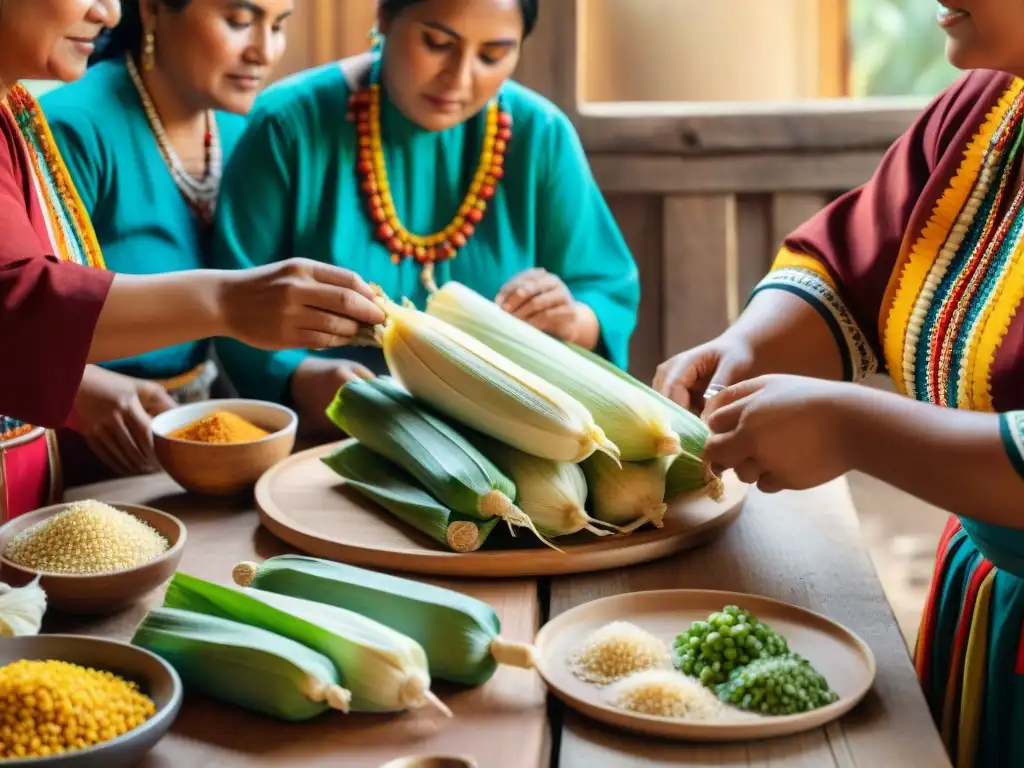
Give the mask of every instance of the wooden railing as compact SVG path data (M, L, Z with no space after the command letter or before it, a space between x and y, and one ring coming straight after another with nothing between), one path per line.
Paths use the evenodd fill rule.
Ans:
M588 153L594 173L638 263L643 287L638 327L632 342L632 373L649 381L657 364L670 355L718 335L738 315L751 290L766 272L782 238L835 197L868 179L884 150L840 150L812 153L768 151L755 146L744 152L678 155L604 151ZM756 121L751 121L750 130L756 136Z

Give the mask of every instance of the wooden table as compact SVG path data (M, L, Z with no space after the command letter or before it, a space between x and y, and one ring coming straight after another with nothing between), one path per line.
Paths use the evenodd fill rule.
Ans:
M720 539L700 549L648 565L617 571L551 579L440 583L489 601L501 616L504 636L529 641L542 619L594 598L635 590L677 587L726 589L765 595L814 609L845 624L864 638L876 655L879 676L869 697L845 718L827 728L799 736L737 745L687 745L636 738L608 730L548 701L539 678L531 671L503 668L487 685L474 690L436 685L436 690L455 712L453 721L425 712L386 716L332 714L304 724L282 724L198 697L189 697L172 731L151 754L143 766L318 766L376 768L400 756L437 754L473 756L482 768L616 768L630 766L785 766L813 768L882 768L913 765L940 768L949 764L916 681L904 641L860 537L856 515L844 480L808 492L768 496L752 492L738 522ZM228 503L190 497L164 475L76 488L68 497L148 504L179 516L187 524L189 537L180 570L228 584L232 566L243 560L267 558L290 550L259 526L257 513L244 503ZM128 639L147 608L161 600L162 592L112 618L48 616L44 631L73 632Z

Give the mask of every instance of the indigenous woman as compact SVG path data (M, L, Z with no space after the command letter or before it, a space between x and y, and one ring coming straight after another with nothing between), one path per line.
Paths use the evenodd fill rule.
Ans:
M939 22L948 33L950 61L972 71L939 96L888 152L870 182L837 200L787 238L777 259L738 322L717 339L674 358L660 368L655 386L697 409L709 385L715 391L703 411L712 431L707 458L768 492L812 487L856 468L952 512L943 538L914 656L920 682L953 762L960 768L1002 768L1024 764L1024 516L1024 229L1024 4L994 0L957 0L958 9L939 7ZM899 395L852 385L877 371L889 374Z
M368 286L350 271L299 258L279 265L238 272L190 271L150 276L117 275L107 270L90 221L37 102L17 81L26 78L72 80L82 75L99 32L118 23L118 0L0 0L0 330L0 419L0 521L55 501L60 491L60 474L49 428L61 427L69 415L86 364L126 357L203 338L226 335L260 348L327 347L345 343L365 325L384 321Z
M284 23L294 7L294 0L255 0L243 4L213 0L127 0L120 24L101 41L82 80L49 93L40 101L85 208L91 218L107 268L119 273L151 274L201 268L220 183L222 166L244 128L245 116L285 47ZM208 361L209 341L201 340L87 369L74 406L73 428L60 432L60 449L65 459L74 458L82 473L71 482L100 479L104 469L129 474L155 468L149 429L150 416L181 402L208 399L216 376L215 364Z
M317 254L350 268L397 300L405 297L422 307L431 287L454 279L493 299L522 319L562 339L596 350L624 366L640 290L635 264L591 173L572 123L550 103L509 79L538 14L538 0L384 0L380 5L378 45L373 53L314 70L275 86L263 96L225 174L212 251L217 267L237 267L269 262L294 254ZM308 350L269 354L229 341L217 348L231 379L244 395L294 403L307 424L327 425L323 413L339 386L352 377L366 377L385 370L380 350L366 349L324 354Z

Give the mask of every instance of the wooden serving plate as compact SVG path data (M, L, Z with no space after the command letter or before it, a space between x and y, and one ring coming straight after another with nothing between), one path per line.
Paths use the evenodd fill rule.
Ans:
M852 631L820 614L766 597L714 590L658 590L623 594L591 601L557 616L546 624L536 636L537 669L551 691L571 708L602 723L631 732L684 741L721 742L742 741L790 735L820 727L844 715L860 702L870 689L876 674L876 662L868 645ZM709 614L731 604L748 611L787 639L790 650L804 656L826 679L840 700L826 706L800 714L780 716L754 715L732 708L724 718L706 721L674 719L634 713L608 705L602 688L577 680L567 662L574 649L593 631L613 621L628 621L654 634L672 649L674 638L697 620L706 620Z
M346 442L342 441L297 453L269 469L256 484L255 497L262 524L279 539L311 555L359 566L432 575L492 578L539 576L578 573L621 567L653 560L696 546L723 532L740 514L748 487L729 472L724 478L725 498L720 503L705 497L678 500L670 506L663 529L647 529L627 536L599 539L587 533L556 539L563 553L548 548L522 531L513 539L500 524L480 551L459 554L450 552L345 486L345 481L320 461Z

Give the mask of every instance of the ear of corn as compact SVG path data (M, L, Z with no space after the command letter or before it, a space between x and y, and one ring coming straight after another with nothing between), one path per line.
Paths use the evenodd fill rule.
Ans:
M332 708L347 712L351 694L341 686L339 674L331 660L311 648L271 632L220 618L166 607L151 609L137 628L131 642L162 657L176 670L187 688L243 708L288 721L308 720Z
M680 439L680 451L674 458L667 472L665 500L671 501L685 494L705 492L716 500L724 499L724 487L720 478L713 474L708 464L703 459L704 447L710 431L701 419L686 409L597 355L574 344L567 346L579 356L601 366L636 388L648 394L661 404L672 427Z
M516 492L514 483L477 450L455 429L417 403L412 396L387 378L348 382L338 393L326 413L337 425L369 449L402 467L439 501L454 512L484 520L498 518L506 520L510 525L532 528L530 520L513 502Z
M434 704L451 714L430 692L430 678L426 656L418 642L380 623L354 612L284 595L253 589L238 591L178 572L169 584L164 606L222 618L262 629L304 645L329 658L341 676L341 681L351 695L350 707L352 711L375 712L393 712Z
M619 449L607 437L584 405L551 383L525 369L454 326L413 308L403 307L379 297L378 302L388 317L381 335L382 348L390 371L412 394L446 415L478 431L527 452L557 461L580 462L597 450L619 457Z
M529 668L535 663L533 646L505 640L500 635L500 620L491 606L467 595L428 584L370 571L339 563L299 555L281 555L258 564L246 562L234 567L233 578L239 585L320 602L362 614L418 641L426 652L433 678L474 686L486 683L500 664Z
M429 298L427 311L477 339L519 365L561 389L581 402L591 413L608 438L618 446L621 460L635 461L679 453L680 442L663 410L655 400L589 359L574 359L563 343L503 310L494 303L461 284L450 282Z
M553 537L566 536L585 530L601 537L611 532L594 525L597 521L590 517L585 510L588 491L586 479L579 464L552 461L534 456L477 433L466 433L467 438L515 482L517 490L516 503L531 519L542 534ZM594 453L587 462L600 455L614 466L616 461L602 454Z
M484 521L478 516L461 515L448 509L420 487L414 478L397 465L375 453L361 443L354 441L343 445L321 460L346 481L348 486L393 514L397 518L455 552L470 552L478 550L498 523L498 516Z
M582 464L591 494L591 503L594 515L597 520L631 531L649 522L660 528L667 510L665 502L665 479L671 457L663 457L642 462L627 462L617 465L596 454Z

